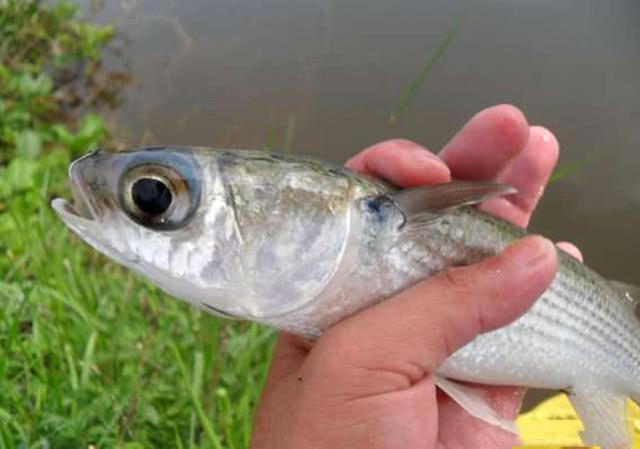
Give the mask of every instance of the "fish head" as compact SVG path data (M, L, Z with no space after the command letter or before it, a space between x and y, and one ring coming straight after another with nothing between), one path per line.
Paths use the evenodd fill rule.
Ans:
M73 162L68 171L74 198L73 204L63 199L55 199L51 204L66 225L84 241L113 260L143 275L169 294L219 315L265 322L268 317L281 316L313 300L329 282L342 256L349 228L348 193L349 183L336 181L334 174L323 175L317 168L307 170L303 164L285 162L258 152L232 152L221 150L164 147L115 152L95 151ZM318 191L325 182L332 201L325 201Z
M73 204L61 198L53 199L52 206L64 223L86 243L115 261L141 274L172 295L198 303L217 295L217 307L210 307L210 311L223 316L243 316L248 313L229 299L237 292L229 291L215 277L203 275L222 257L212 249L212 239L219 237L212 234L212 222L220 221L219 217L230 214L229 207L223 201L203 207L203 198L210 188L208 176L203 172L215 162L215 153L205 157L181 148L148 148L148 149L117 152L95 151L73 162L69 168L69 177L74 199Z

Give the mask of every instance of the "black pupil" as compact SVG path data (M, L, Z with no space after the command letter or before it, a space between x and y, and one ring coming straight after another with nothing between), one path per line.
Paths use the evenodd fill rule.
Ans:
M170 207L172 200L172 195L170 189L162 181L151 178L143 178L136 181L132 187L132 198L137 207L146 214L151 215L159 215L163 213Z

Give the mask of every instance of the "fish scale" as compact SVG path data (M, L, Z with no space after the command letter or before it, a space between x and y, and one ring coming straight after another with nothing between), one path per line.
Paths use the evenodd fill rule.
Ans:
M481 340L486 346L502 343L512 337L510 341L518 341L519 345L513 350L522 350L542 341L554 344L559 340L573 340L576 346L584 350L597 350L602 352L602 359L617 365L622 370L616 373L626 381L634 381L638 378L640 362L640 338L629 322L629 311L625 304L619 305L610 300L621 296L618 292L590 281L577 282L569 274L575 271L584 272L584 268L564 255L560 255L562 261L558 275L548 290L526 314L511 325L485 335ZM505 226L488 216L483 216L481 221L495 230L504 230ZM462 218L457 226L463 228L468 218L473 219L479 216L475 211L469 211ZM473 237L466 242L466 247L483 246L487 236L485 228L481 244L474 244ZM477 381L490 381L490 379L474 379ZM519 232L512 232L513 237L518 236ZM535 370L537 366L533 365L527 368ZM596 325L599 330L589 329ZM452 363L457 357L454 353ZM464 378L464 373L457 375ZM483 348L473 347L479 351ZM609 356L615 354L614 358Z

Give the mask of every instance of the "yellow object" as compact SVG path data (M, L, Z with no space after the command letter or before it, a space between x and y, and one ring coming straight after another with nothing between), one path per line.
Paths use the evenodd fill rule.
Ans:
M533 449L550 449L583 447L579 434L583 427L566 395L560 394L538 405L535 409L520 416L517 421L518 430L523 444L522 448ZM634 403L629 400L627 404L628 416L633 436L633 449L640 449L640 408Z

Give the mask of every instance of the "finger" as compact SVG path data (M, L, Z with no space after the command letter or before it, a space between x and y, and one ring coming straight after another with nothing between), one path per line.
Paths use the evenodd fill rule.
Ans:
M559 145L554 135L543 127L535 126L530 129L528 141L523 151L509 161L501 173L494 179L498 182L515 187L519 192L515 195L492 199L482 204L481 208L487 212L511 222L521 227L526 227L535 208L540 198L558 159Z
M393 139L376 144L362 151L347 162L346 166L355 171L384 179L401 188L407 188L421 185L448 182L450 178L449 168L436 156L423 147L411 141L400 139Z
M311 347L309 342L301 338L281 331L278 336L271 361L271 365L267 382L267 387L276 384L285 377L295 372L303 363Z
M500 254L470 266L451 269L441 275L431 277L404 291L395 297L363 311L332 327L318 343L315 349L332 351L331 357L342 370L342 379L347 377L345 367L351 367L353 372L382 373L380 382L363 385L350 385L347 379L344 384L357 391L374 385L378 388L405 388L436 369L448 356L479 334L506 325L524 313L551 283L557 267L556 250L553 244L542 237L532 236L516 242Z
M512 105L498 105L484 110L475 115L445 146L439 154L440 158L449 166L453 177L461 179L476 180L485 180L494 179L510 160L523 150L527 141L529 133L529 125L523 113Z
M568 254L575 258L581 262L583 262L583 256L580 250L573 244L569 242L557 242L556 246Z

